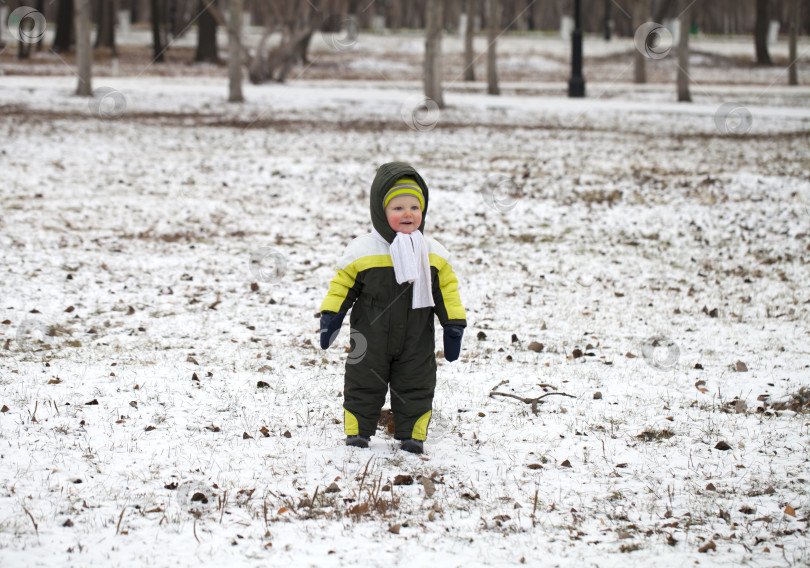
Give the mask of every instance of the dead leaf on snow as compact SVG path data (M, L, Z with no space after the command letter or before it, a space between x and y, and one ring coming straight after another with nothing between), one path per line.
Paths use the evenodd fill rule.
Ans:
M528 349L535 352L539 353L543 351L544 347L545 346L541 343L533 341L528 345Z
M423 476L420 480L425 492L425 496L429 498L432 497L436 490L434 482L429 478Z
M711 551L715 551L716 549L716 544L712 541L711 540L697 550L701 553L706 553L711 550Z
M367 514L369 511L369 506L366 502L353 506L348 512L353 515L358 515Z
M401 474L394 477L393 485L397 486L404 485L413 485L413 478L411 475Z

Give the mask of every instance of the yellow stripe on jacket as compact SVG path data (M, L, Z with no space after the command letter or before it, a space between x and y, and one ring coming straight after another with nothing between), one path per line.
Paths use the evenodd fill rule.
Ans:
M321 306L321 312L346 313L351 307L358 292L362 293L357 282L358 274L369 269L394 267L389 251L388 244L380 241L371 234L355 238L348 246L344 255L338 264L336 274L331 281L327 294ZM445 319L445 311L447 320L440 322L444 325L447 321L462 322L466 321L466 314L458 291L459 282L447 259L449 254L443 246L433 239L427 238L430 252L429 257L431 267L436 269L438 280L438 287L434 284L434 299L440 320Z

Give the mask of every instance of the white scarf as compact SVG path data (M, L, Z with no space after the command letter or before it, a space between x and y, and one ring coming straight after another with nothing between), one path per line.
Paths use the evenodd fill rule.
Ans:
M428 245L422 233L417 230L409 234L397 233L395 238L388 248L394 267L396 280L400 284L408 282L413 284L412 309L431 307L435 306L432 294ZM386 240L374 229L375 236L387 244Z

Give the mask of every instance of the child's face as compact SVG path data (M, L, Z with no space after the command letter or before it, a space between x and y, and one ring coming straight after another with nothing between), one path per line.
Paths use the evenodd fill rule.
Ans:
M419 200L414 195L401 195L391 199L385 209L385 213L390 227L396 232L408 234L418 229L422 221L422 213Z

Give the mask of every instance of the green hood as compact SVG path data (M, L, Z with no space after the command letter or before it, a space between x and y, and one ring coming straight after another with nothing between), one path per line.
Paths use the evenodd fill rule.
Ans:
M401 162L389 162L379 167L371 187L370 196L370 209L373 226L380 235L389 243L393 242L397 232L390 228L384 211L383 202L385 195L395 182L404 177L413 178L422 190L424 198L424 209L422 213L422 222L418 229L423 235L429 200L428 187L420 175L411 165Z

